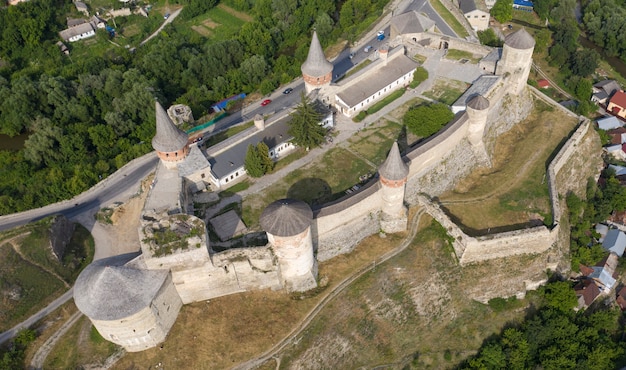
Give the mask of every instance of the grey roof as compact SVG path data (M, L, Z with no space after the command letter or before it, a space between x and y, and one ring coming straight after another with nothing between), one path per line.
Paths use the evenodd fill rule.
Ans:
M474 0L459 0L459 7L464 14L468 13L474 10L478 10L476 4Z
M483 110L488 109L490 104L488 99L487 99L481 95L476 95L470 99L467 104L467 107L469 107L475 110Z
M399 15L392 18L391 24L399 34L404 34L421 33L426 31L435 25L434 21L426 17L414 10L412 10Z
M608 130L621 127L623 126L622 122L619 120L614 116L608 116L610 117L605 117L601 118L596 121L599 129L606 130Z
M83 270L76 281L74 288L74 299L78 308L91 319L102 320L118 320L132 315L149 306L168 277L169 270L144 270L125 265L140 254L138 253L130 253L97 260L93 262Z
M535 45L535 41L533 37L524 29L526 28L520 28L519 30L514 32L510 34L505 37L505 44L513 48L523 50L533 48Z
M317 35L316 30L313 33L311 44L306 61L302 64L301 69L302 73L309 76L315 77L319 77L324 76L329 73L333 71L333 64L328 61L325 56Z
M365 73L372 71L370 76L340 91L337 95L342 101L352 107L381 90L392 82L411 71L417 69L418 63L405 55L394 57L390 56L385 66L383 60L379 59L369 65L360 72Z
M396 181L405 179L407 177L409 170L408 166L402 159L397 142L394 142L390 151L384 163L380 167L378 172L381 177L388 180Z
M188 141L188 134L176 127L159 102L155 102L156 108L156 133L152 140L152 145L155 150L162 152L175 152L185 147Z
M485 57L481 59L481 62L496 62L500 60L502 55L502 48L493 48Z
M198 146L199 145L192 145L188 155L183 162L178 164L179 175L183 177L187 177L191 175L210 166L208 159L204 156Z
M611 95L615 92L621 90L621 87L617 81L613 80L603 80L593 85L593 87L599 89L604 92L608 95L610 96Z
M86 23L83 23L64 30L59 32L60 37L67 42L71 38L88 32L95 31L95 26L90 22Z
M69 28L74 27L78 25L83 24L89 22L89 21L85 19L67 18L67 25Z
M276 201L267 206L262 213L260 217L260 225L266 232L275 236L285 237L298 235L307 229L311 224L313 217L313 213L309 205L302 201L288 198Z
M500 78L500 76L484 75L476 80L463 94L459 99L453 103L452 107L466 107L469 102L473 98L478 95L485 95L491 88Z
M289 129L288 122L291 120L287 117L271 124L266 126L264 130L260 131L231 147L227 150L221 152L213 157L209 157L209 162L211 165L211 170L215 177L219 179L229 174L244 165L245 154L249 145L256 145L262 140L268 147L271 150L283 142L289 141L291 137L288 133Z
M245 225L239 216L234 210L230 210L230 211L210 219L210 223L217 234L221 241L223 241L231 239L235 236L243 233L247 230Z
M607 234L603 241L602 246L607 250L616 254L621 257L626 249L626 234L620 230L614 229L610 229Z

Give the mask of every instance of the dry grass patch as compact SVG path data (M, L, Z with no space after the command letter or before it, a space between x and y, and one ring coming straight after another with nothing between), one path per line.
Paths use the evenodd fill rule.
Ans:
M123 33L124 37L132 37L140 33L141 31L138 24L130 24L127 26L125 26L122 33Z
M208 18L202 22L202 25L210 29L214 29L221 25L209 18Z
M558 110L549 109L544 103L535 100L535 109L525 120L517 124L508 132L498 137L494 151L492 168L481 168L474 171L466 178L462 180L454 190L442 195L439 200L457 220L471 233L485 233L490 227L492 232L497 228L525 225L534 225L552 221L547 184L545 175L549 161L576 126L576 119L565 115Z
M366 239L349 255L339 256L329 261L320 263L319 270L320 279L328 280L328 285L310 296L291 295L283 292L264 291L248 292L214 299L184 306L162 349L156 348L137 353L129 353L114 366L115 369L134 369L150 367L160 363L166 368L175 369L219 369L228 368L262 353L284 338L329 291L348 275L359 270L384 253L394 248L401 239L402 235L383 237L373 236Z
M220 3L217 7L238 18L246 22L251 22L254 20L253 17L245 13L241 12L238 11L222 3Z
M209 37L213 34L212 33L210 30L203 26L202 26L195 25L190 28L199 34L204 37Z
M441 77L437 77L430 91L425 91L423 95L440 102L448 105L452 105L467 89L470 85L462 81L454 80Z

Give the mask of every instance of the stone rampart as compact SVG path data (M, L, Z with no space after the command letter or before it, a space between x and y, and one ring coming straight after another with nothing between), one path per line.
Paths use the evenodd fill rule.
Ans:
M380 229L378 214L382 206L381 190L378 179L374 179L359 191L351 196L325 206L314 211L314 220L312 225L313 241L317 251L317 257L318 261L324 261L340 254L349 253L362 239L379 231Z
M410 42L414 38L420 45L432 48L439 49L444 47L443 43L448 43L448 49L454 49L469 52L475 55L485 56L493 49L490 47L471 42L462 39L454 38L444 35L427 32L407 35L401 39L406 42Z

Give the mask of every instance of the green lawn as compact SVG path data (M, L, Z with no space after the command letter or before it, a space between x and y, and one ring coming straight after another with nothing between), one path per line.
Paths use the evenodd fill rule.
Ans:
M215 41L232 39L246 22L221 7L215 7L205 14L192 20L189 23L192 29L203 36L208 37Z
M457 20L451 12L438 0L433 0L429 2L434 9L453 30L460 38L464 38L470 35L466 30Z
M469 85L461 81L451 80L443 78L437 78L431 90L424 92L423 95L442 103L448 105L452 105L465 91L469 86Z
M454 49L449 49L446 54L446 59L457 60L461 60L465 59L469 61L474 64L478 63L480 61L481 57L475 57L473 53L465 51Z

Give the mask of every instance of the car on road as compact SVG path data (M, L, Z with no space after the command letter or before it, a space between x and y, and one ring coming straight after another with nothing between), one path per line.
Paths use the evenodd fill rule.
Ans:
M271 103L273 101L270 99L266 99L261 102L261 106L265 106Z
M293 90L292 88L288 88L284 90L283 93L284 94L290 94Z
M349 58L352 59L355 55L355 53L350 53Z
M366 46L364 49L364 53L365 51L366 53L373 49L373 46L369 45L370 46Z
M166 13L163 17L164 19L168 19L170 15L170 13Z
M382 30L377 32L377 39L380 41L384 40L385 36L384 31Z

